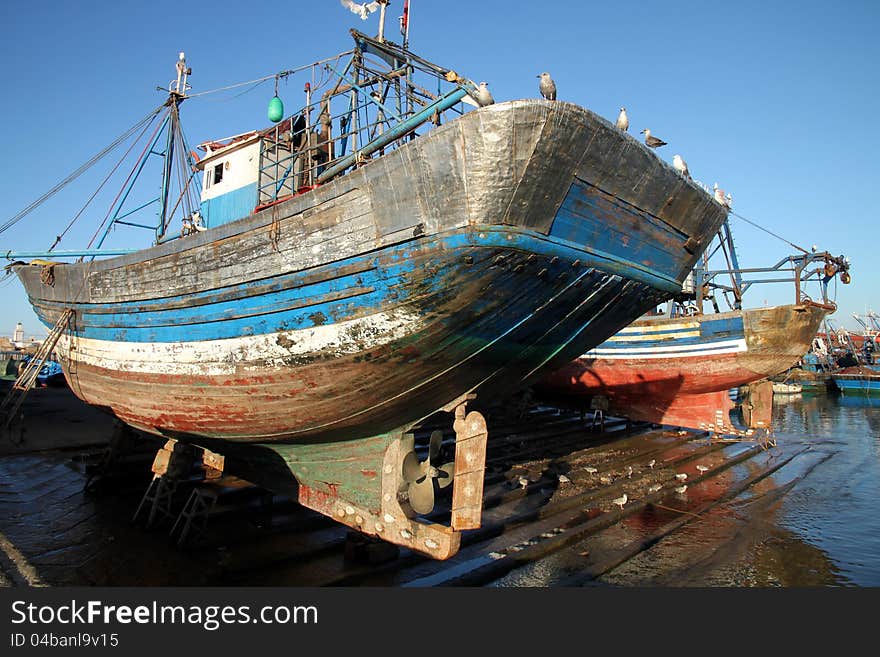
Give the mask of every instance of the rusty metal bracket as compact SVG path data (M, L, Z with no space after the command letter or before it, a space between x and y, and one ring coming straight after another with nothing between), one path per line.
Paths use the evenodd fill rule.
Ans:
M449 559L459 551L462 530L479 528L481 521L483 487L488 433L485 418L478 412L466 413L466 403L471 396L463 396L454 410L455 416L453 427L456 434L456 444L452 504L452 518L449 526L429 522L415 517L400 495L405 486L403 472L404 458L414 450L414 437L412 433L400 433L388 440L381 458L381 473L378 491L365 490L360 503L344 498L333 489L329 491L321 490L317 482L299 481L298 499L301 504L324 514L360 532L425 554L437 560Z
M466 402L454 409L456 417L453 426L456 435L455 470L453 482L453 493L451 525L454 530L478 529L481 524L482 505L488 431L485 419L479 412L472 411L465 416Z

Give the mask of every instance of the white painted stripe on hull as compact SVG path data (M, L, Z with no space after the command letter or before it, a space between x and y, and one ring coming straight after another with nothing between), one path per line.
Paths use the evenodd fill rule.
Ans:
M747 351L746 339L736 339L738 340L712 342L703 345L648 347L634 347L611 349L593 349L585 354L583 358L622 359L632 359L702 357L709 355L729 354Z
M422 328L422 316L409 310L399 309L350 320L302 329L233 338L190 342L116 342L63 335L56 347L63 359L72 358L73 362L116 371L187 376L230 376L246 370L284 369L286 359L316 354L340 357L387 345Z
M701 335L699 330L672 333L654 333L650 335L638 334L640 335L622 335L618 334L610 338L607 342L641 342L647 339L652 340L671 340L684 338L699 337Z
M700 322L696 321L684 321L676 323L665 323L657 325L649 325L633 324L620 330L618 334L637 333L646 333L681 330L686 329L700 329Z

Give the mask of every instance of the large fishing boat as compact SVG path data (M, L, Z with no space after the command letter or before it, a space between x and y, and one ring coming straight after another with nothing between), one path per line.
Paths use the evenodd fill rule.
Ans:
M458 549L459 530L480 526L487 426L479 413L464 407L473 396L501 396L555 369L613 334L680 288L683 280L724 219L725 210L630 135L583 107L564 101L526 99L493 104L472 81L385 39L352 31L355 48L345 56L312 66L305 109L284 118L276 82L297 71L277 75L268 128L205 143L197 161L185 143L177 114L191 73L182 54L167 101L155 113L168 126L156 242L152 247L99 260L95 248L76 253L79 262L61 263L57 253L12 254L20 260L12 266L54 342L71 389L87 403L106 409L131 427L170 439L166 452L173 454L177 443L198 445L218 457L211 462L274 489L288 487L302 503L358 530L445 559ZM455 465L439 463L440 438L435 432L425 460L419 460L409 429L440 409L455 413ZM434 488L453 482L451 522L446 526L422 519L434 508ZM180 197L175 203L171 164L175 159L196 172L178 182ZM120 202L113 214L113 225L132 223ZM184 226L179 235L168 229L176 210ZM197 203L189 197L202 184Z

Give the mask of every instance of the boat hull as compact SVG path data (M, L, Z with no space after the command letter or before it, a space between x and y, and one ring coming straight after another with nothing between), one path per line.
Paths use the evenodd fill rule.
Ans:
M536 387L544 396L554 396L583 405L586 400L598 395L608 397L610 410L637 420L699 429L730 430L729 410L734 407L727 390L784 372L808 350L815 332L828 309L813 305L791 305L681 318L640 319L601 345L542 380Z
M834 383L844 396L873 396L880 395L880 373L868 367L852 367L831 374Z
M127 256L108 260L46 268L16 266L40 320L50 327L67 308L75 311L59 342L58 352L71 388L88 403L104 407L130 425L156 434L246 442L330 441L377 434L410 425L468 393L502 395L537 378L603 340L675 290L725 216L722 208L633 139L584 109L564 102L516 101L474 111L322 187L244 219Z

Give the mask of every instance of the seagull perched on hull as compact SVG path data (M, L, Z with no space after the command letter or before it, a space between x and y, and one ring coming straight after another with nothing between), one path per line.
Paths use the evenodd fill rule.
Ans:
M482 108L483 107L494 104L494 99L488 88L488 85L486 81L480 83L475 92L474 97Z
M540 78L539 87L540 92L545 99L555 101L557 94L557 89L555 83L548 72L544 72L536 77Z
M718 184L716 181L713 186L714 196L716 202L729 209L733 208L732 207L732 198L730 194L725 192L723 189L719 188Z
M340 0L342 6L347 8L352 12L360 16L363 21L367 20L369 14L378 10L380 6L380 2L356 3L351 0Z
M628 131L629 125L629 121L628 117L626 113L625 107L621 107L620 112L617 118L616 127L620 130L625 132Z
M663 146L667 144L667 142L653 136L650 129L646 129L642 130L640 134L645 134L644 142L648 147L653 148L657 148Z
M676 154L673 159L673 167L684 177L690 180L691 176L689 172L687 164L680 155Z

